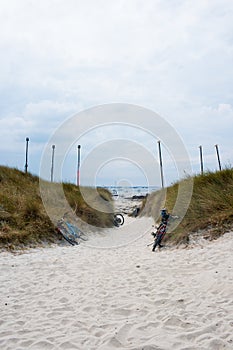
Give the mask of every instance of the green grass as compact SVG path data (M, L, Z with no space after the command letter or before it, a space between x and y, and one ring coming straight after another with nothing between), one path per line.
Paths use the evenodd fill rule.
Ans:
M41 197L39 183L39 178L30 174L26 174L16 169L0 166L0 248L13 250L22 247L34 247L40 244L58 242L61 238L56 231L54 225L50 220L45 210ZM113 218L113 204L111 195L106 189L100 189L96 190L91 188L80 189L88 194L88 205L84 199L79 188L73 184L64 183L63 187L66 198L69 204L77 216L85 222L94 226L103 227L108 227L112 226ZM61 206L61 211L57 210L57 220L64 214L64 208ZM49 189L56 190L56 184L47 183ZM54 197L54 208L59 207L59 199L56 203L56 197ZM93 203L99 210L91 208Z
M189 233L207 231L210 239L216 238L233 228L233 169L228 168L214 173L210 172L193 177L193 191L190 205L182 221L177 228L165 237L175 243L189 242ZM186 179L169 187L165 190L158 191L150 195L148 199L144 204L143 215L149 215L154 217L158 217L159 211L164 205L168 210L172 214L181 216L182 212L176 214L173 210L176 200L179 187L184 181L188 181L191 179Z

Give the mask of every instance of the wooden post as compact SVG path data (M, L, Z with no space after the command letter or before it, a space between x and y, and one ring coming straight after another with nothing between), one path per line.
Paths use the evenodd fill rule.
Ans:
M80 169L81 153L81 145L78 145L78 157L77 172L77 186L80 186Z
M29 139L27 136L26 141L26 155L25 168L25 172L27 175L28 169L28 147Z
M161 180L161 187L164 188L164 182L163 167L162 159L161 146L161 141L158 141L159 157L160 168Z
M54 159L55 145L52 145L52 155L51 170L51 182L53 182L53 178L54 166Z
M220 159L218 145L217 144L215 145L217 156L219 168L220 172L222 169Z
M204 171L203 162L203 157L202 150L202 146L201 145L199 146L200 152L200 157L201 171L202 176Z

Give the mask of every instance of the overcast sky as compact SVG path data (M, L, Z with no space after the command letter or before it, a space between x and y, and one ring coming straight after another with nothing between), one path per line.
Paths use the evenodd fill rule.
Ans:
M222 166L231 166L233 162L233 0L120 0L116 1L110 0L0 0L0 128L1 132L0 155L0 164L18 168L24 170L25 160L25 138L29 136L29 171L39 175L41 156L44 148L56 130L73 115L94 106L115 103L135 104L156 112L171 125L183 141L191 160L193 174L200 172L199 145L203 146L204 169L215 170L219 168L214 145L218 143ZM137 143L144 136L133 129L121 128L116 129L112 126L109 130L101 128L87 133L72 144L64 162L63 176L66 181L76 182L76 173L77 143L82 142L82 156L83 162L95 145L121 138ZM97 185L107 185L126 180L131 184L144 184L143 163L138 167L134 160L130 161L130 152L127 161L112 159L112 167L108 157L99 167ZM168 183L176 180L177 174L172 168L170 158L165 155L164 164ZM158 158L156 142L160 137L152 139L144 134L145 140L140 142ZM159 185L159 176L155 176L155 182L150 185ZM81 178L84 184L88 184L88 173L85 178Z

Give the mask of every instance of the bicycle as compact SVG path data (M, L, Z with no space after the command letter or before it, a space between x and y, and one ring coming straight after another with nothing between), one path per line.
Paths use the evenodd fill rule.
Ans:
M65 218L63 218L58 221L56 229L63 237L66 241L72 245L78 245L80 242L80 240L87 241L87 237L85 237L85 235L79 228L68 222L63 219Z

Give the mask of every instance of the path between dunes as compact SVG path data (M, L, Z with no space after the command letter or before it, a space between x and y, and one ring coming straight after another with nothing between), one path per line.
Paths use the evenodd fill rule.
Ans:
M107 350L111 349L148 350L169 350L173 349L186 350L229 350L233 348L233 264L232 260L233 234L229 233L216 241L197 246L191 249L166 249L153 253L147 244L152 242L150 232L151 220L143 218L126 224L125 229L108 232L112 237L94 235L88 242L75 247L70 246L38 249L19 255L14 255L5 252L0 254L1 272L0 292L1 296L0 339L0 349L5 350L23 350L27 349L38 350L54 349ZM123 240L128 233L130 239ZM133 233L137 238L133 243ZM119 234L120 240L113 237Z

